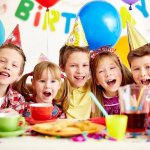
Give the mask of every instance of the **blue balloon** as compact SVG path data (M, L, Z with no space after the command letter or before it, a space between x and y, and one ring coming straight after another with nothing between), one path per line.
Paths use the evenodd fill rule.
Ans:
M0 19L0 44L1 46L4 41L5 37L5 30L2 22L1 21Z
M114 46L115 42L116 43L120 36L121 32L121 19L119 14L115 7L109 3L105 1L96 0L85 4L80 10L78 14L78 15L80 18L85 34L87 40L89 45L90 50L94 50L103 46L109 45Z

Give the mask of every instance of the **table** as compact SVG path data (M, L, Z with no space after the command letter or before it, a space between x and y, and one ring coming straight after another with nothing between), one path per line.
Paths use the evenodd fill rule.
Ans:
M127 137L123 140L119 141L113 141L106 138L102 138L98 140L97 140L93 138L87 138L86 141L80 142L75 142L70 138L58 138L50 136L38 134L30 134L32 133L30 129L31 129L31 125L27 124L25 127L27 132L21 136L17 137L13 137L1 138L0 136L0 150L11 150L9 149L16 150L61 150L85 150L83 149L90 150L137 150L149 150L150 148L150 135L148 136L143 135L139 135L135 138L126 138L129 137L127 133L126 136ZM106 130L104 130L100 132L101 135L106 134L107 134ZM100 124L104 124L104 120L98 120ZM94 121L96 120L91 120Z
M85 150L83 149L90 150L134 150L149 150L150 148L150 138L149 136L147 140L143 138L142 139L139 135L139 138L126 139L121 141L111 141L106 139L98 140L93 139L89 138L86 141L82 142L75 142L68 138L58 138L46 136L27 136L23 135L23 136L18 137L0 138L0 150L11 150L9 149L16 150L61 150Z

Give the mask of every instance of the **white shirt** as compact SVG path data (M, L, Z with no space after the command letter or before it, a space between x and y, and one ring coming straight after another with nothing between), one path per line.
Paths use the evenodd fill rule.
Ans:
M5 95L4 97L0 97L0 108L1 106L4 102L5 98Z

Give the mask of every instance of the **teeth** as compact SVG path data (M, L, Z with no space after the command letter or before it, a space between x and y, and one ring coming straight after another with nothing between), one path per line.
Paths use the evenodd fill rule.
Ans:
M143 79L142 82L146 81L148 79Z
M113 79L110 79L106 82L110 82L114 80Z
M149 85L150 83L150 79L144 79L140 81L142 82L141 83L144 85Z
M77 79L84 79L84 77L74 77Z
M116 80L114 79L109 79L106 83L109 85L114 85L116 82Z

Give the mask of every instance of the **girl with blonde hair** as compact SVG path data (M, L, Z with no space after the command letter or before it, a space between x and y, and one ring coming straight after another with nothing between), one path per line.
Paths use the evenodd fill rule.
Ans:
M59 104L57 104L57 100L55 100L55 97L61 85L61 72L58 66L55 64L49 61L45 61L38 63L34 68L33 72L23 75L19 82L18 83L16 88L25 98L27 102L42 103L49 103L53 105L52 118L55 118L60 116L62 112L59 106ZM26 83L29 76L32 76L31 83L32 81L32 88ZM24 112L24 116L29 116L28 109Z

